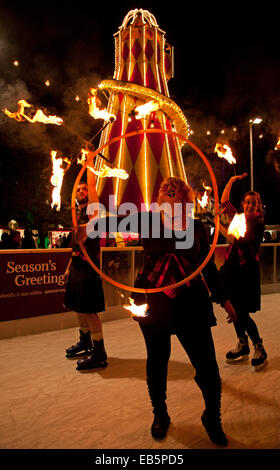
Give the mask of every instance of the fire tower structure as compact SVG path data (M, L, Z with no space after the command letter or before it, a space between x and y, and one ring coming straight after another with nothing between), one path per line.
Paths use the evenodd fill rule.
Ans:
M168 80L173 77L173 48L165 42L165 32L160 29L154 16L146 10L136 10L129 11L115 36L115 70L113 79L101 81L99 87L108 97L108 112L115 115L116 119L106 127L101 136L100 146L117 136L142 129L157 128L173 131L188 138L189 128L188 123L182 111L173 100L169 97ZM117 167L127 171L129 178L125 180L118 178L97 178L97 191L100 202L108 208L108 195L114 195L114 202L116 207L125 202L133 202L139 209L141 203L149 204L156 201L159 187L162 179L168 176L178 176L186 181L186 177L181 152L182 142L178 138L165 134L158 134L146 133L119 140L103 150L104 157L109 160ZM150 111L145 111L141 118L137 111L137 107L149 103ZM97 158L96 169L100 170L105 163L102 158Z

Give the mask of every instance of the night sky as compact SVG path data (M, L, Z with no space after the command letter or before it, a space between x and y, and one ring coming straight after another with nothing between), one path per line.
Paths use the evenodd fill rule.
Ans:
M35 199L34 187L49 179L50 148L58 148L69 155L78 150L83 139L89 139L100 129L102 122L96 122L88 115L87 94L91 86L97 86L101 80L114 77L114 34L130 9L145 8L154 14L161 29L166 30L166 39L175 49L175 76L169 83L170 96L183 110L194 132L192 139L205 153L217 171L217 179L221 190L233 172L233 168L213 155L215 143L223 130L223 136L232 148L237 161L236 173L249 171L249 119L258 115L263 118L263 123L254 130L255 189L261 193L266 207L266 223L280 223L278 204L280 197L280 173L275 165L280 160L278 152L274 151L280 129L280 73L278 11L271 3L231 2L195 2L173 7L176 2L139 1L101 2L81 2L40 2L37 6L32 2L4 2L0 9L0 108L17 109L17 101L23 98L38 108L44 108L48 114L60 115L66 124L63 129L56 126L34 126L12 120L0 112L0 195L3 205L0 218L0 224L5 225L11 218L20 217L19 208L24 198L27 210L32 210L31 199ZM238 186L240 191L249 190L249 178ZM14 59L19 61L18 68L13 65ZM74 101L77 93L81 98L79 102ZM47 79L51 82L49 88L44 84ZM68 175L68 187L73 184ZM212 131L210 136L205 135L207 130ZM231 131L234 125L238 132Z

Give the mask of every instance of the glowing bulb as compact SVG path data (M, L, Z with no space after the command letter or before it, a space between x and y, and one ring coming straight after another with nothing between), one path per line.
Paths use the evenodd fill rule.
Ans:
M19 61L18 60L14 60L13 65L17 67L18 65L19 67Z
M46 80L45 83L46 86L50 86L50 81L48 80Z
M76 95L75 98L76 101L78 102L80 99L79 95Z

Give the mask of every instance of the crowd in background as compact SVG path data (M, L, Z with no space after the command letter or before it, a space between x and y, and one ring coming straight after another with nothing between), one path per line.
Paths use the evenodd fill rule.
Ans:
M66 234L59 235L54 239L51 237L49 237L49 233L41 233L37 230L32 230L28 228L25 229L22 235L19 230L9 228L9 229L2 231L2 235L0 237L0 249L4 250L11 249L35 249L39 248L43 249L54 248L63 248L67 246L66 241Z

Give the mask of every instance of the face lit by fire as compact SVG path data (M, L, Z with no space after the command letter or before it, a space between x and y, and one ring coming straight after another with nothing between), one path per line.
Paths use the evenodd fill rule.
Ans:
M244 212L246 218L249 217L254 217L257 215L258 209L258 202L256 197L252 195L247 195L244 200L242 204Z
M160 186L159 191L159 196L158 200L159 204L166 202L171 203L169 204L182 202L184 199L184 194L182 182L179 179L170 177L171 178L168 178L164 179Z
M76 199L79 205L84 204L86 204L88 201L88 188L86 184L84 183L82 183L78 185L78 186L76 194Z

